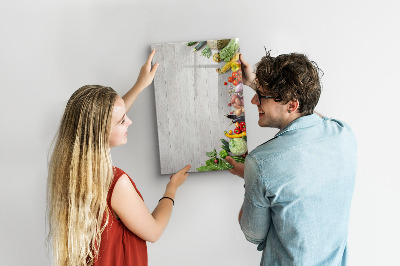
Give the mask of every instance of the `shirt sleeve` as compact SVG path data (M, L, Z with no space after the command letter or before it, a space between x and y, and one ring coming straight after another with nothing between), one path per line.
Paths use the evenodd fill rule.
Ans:
M240 221L241 230L242 230L247 240L252 243L257 244L265 244L268 232L271 222L270 203L266 194L266 188L260 174L259 166L250 153L246 158L245 163L244 177L245 183L245 192L242 215Z

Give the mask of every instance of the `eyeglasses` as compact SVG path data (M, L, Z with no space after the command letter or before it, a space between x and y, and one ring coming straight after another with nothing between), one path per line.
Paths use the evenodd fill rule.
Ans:
M261 106L261 99L274 99L275 103L276 102L282 101L277 97L271 96L262 96L258 90L255 90L256 93L258 97L258 101Z

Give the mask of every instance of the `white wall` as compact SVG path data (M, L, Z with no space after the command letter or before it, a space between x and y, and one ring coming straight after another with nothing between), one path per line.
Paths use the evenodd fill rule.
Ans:
M350 265L399 265L400 261L398 254L400 231L399 205L400 201L398 164L399 160L398 116L399 84L397 80L400 48L398 5L396 1L211 1L125 1L121 0L109 1L35 1L22 0L18 1L0 1L0 35L1 121L0 156L1 170L0 193L1 212L0 227L0 265L49 265L44 244L46 232L45 225L46 154L69 96L79 87L86 84L99 84L111 86L121 95L136 82L137 75L149 52L150 43L204 39L239 37L244 58L254 64L264 55L264 44L274 55L290 52L304 53L317 62L326 75L322 78L323 91L317 110L326 115L347 121L356 133L358 144L358 171L349 229ZM243 181L227 172L193 173L177 195L173 216L167 229L159 242L149 245L149 265L258 265L261 253L243 237L237 222L237 216L243 197ZM160 175L154 95L153 86L145 90L129 113L133 121L128 144L113 151L113 161L133 178L141 191L149 208L153 209L163 192L168 177ZM245 96L250 150L270 138L276 130L257 127L257 109L250 105L251 92L247 89Z

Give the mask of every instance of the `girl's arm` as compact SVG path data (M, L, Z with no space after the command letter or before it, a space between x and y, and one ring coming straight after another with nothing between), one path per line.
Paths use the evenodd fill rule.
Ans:
M138 194L130 181L128 176L125 174L120 177L115 186L111 199L111 206L127 228L142 239L153 243L157 241L166 227L169 221L171 215L173 204L172 200L166 198L161 200L153 212L154 213L150 213L144 202ZM190 173L187 173L191 166L189 165L171 176L171 180L167 185L166 190L163 197L169 197L175 200L175 195L178 187L184 183Z
M151 63L155 53L155 49L153 49L146 62L142 67L139 74L138 78L134 86L122 97L125 103L126 111L127 113L131 107L140 93L148 86L152 83L155 74L159 65L158 62L154 64L153 68L151 67Z

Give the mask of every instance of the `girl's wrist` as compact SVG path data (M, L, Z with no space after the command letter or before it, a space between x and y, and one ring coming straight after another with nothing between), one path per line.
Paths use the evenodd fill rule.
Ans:
M131 90L132 91L136 94L139 95L143 89L144 89L142 85L137 81L132 87Z
M133 87L139 92L143 91L148 85L146 85L146 82L144 80L140 79L138 79L134 85Z
M167 191L166 191L163 196L163 197L167 197L173 199L175 199L175 193Z
M174 198L177 190L177 187L174 185L170 183L168 183L166 189L165 194L164 192L164 196L172 195Z

